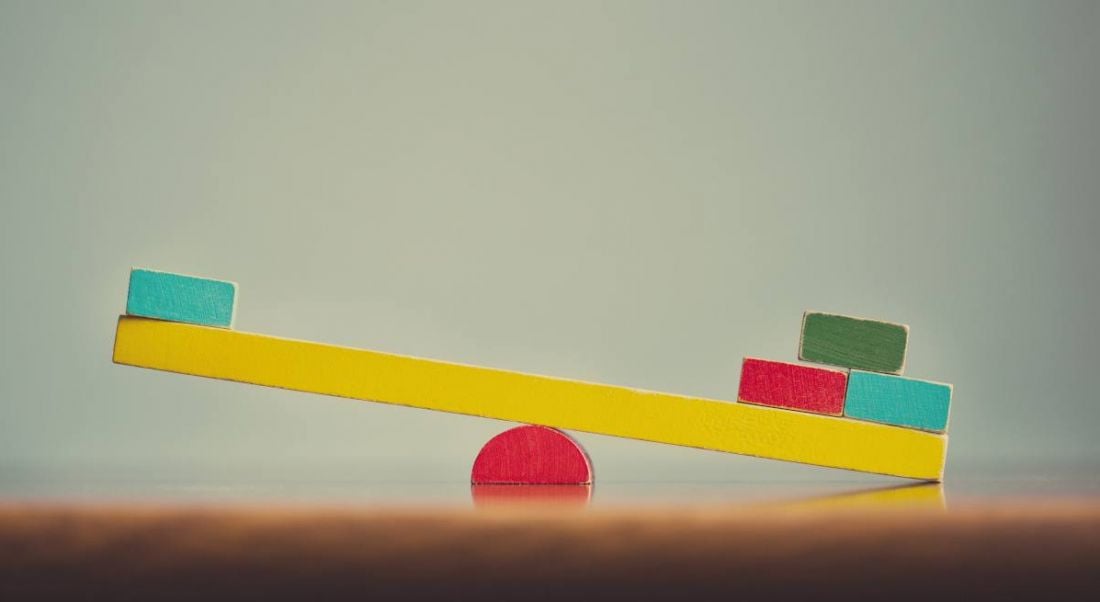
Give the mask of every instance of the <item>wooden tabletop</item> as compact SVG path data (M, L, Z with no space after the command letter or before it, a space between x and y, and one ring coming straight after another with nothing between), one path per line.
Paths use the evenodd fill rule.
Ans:
M897 600L1042 598L1100 587L1100 506L1092 496L1043 496L976 498L946 505L940 485L878 489L779 501L587 505L588 493L514 489L475 494L473 507L446 505L236 502L13 500L0 503L0 593L5 600L52 598L81 599L472 599L673 599L726 597Z

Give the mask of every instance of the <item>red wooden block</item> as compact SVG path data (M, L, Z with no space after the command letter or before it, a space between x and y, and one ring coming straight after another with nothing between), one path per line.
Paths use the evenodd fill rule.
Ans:
M842 414L846 391L847 372L754 358L744 358L738 397L739 401L755 404L772 406L838 416Z
M483 446L474 462L471 479L474 484L590 484L593 478L591 464L583 448L573 439L559 430L541 426L526 425L513 428L494 437Z

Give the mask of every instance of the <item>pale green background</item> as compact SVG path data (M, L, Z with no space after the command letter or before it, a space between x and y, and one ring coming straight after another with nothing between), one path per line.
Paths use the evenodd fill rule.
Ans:
M1094 2L997 2L527 3L108 3L0 2L0 307L0 481L139 469L162 475L250 474L414 481L464 480L479 445L509 424L144 371L110 364L111 340L132 264L240 282L239 329L722 399L735 397L742 355L794 360L802 310L809 308L892 319L912 325L908 375L955 383L949 468L1016 465L1095 466L1100 458L1097 357L1100 227L1100 3ZM582 434L602 480L828 479L845 473Z

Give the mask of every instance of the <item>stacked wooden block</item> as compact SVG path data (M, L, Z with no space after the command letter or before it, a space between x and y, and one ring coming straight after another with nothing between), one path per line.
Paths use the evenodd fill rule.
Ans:
M903 377L907 350L909 329L904 325L832 314L807 312L803 319L799 352L799 360L840 367L842 370L753 358L744 358L738 398L741 402L873 422L939 433L946 432L952 391L952 385Z
M184 323L224 328L232 328L236 315L238 285L232 282L139 268L131 269L126 309L127 315Z

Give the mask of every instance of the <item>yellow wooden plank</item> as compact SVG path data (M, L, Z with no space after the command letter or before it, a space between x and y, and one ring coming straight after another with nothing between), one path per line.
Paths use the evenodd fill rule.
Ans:
M946 436L892 426L765 407L526 374L188 324L120 316L113 355L116 363L322 394L423 408L803 463L935 481L942 480L947 441Z

